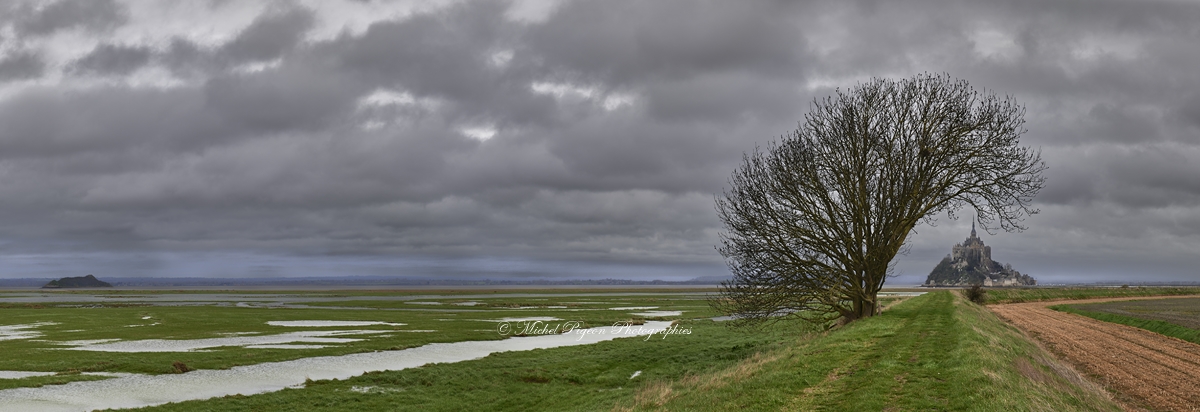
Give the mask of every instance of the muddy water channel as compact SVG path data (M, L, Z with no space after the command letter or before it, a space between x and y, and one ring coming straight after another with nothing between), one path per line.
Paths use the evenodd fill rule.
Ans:
M468 341L449 343L436 343L404 350L363 353L339 356L316 357L235 367L225 370L198 370L182 374L125 376L99 381L88 381L39 387L0 390L0 410L25 411L82 411L111 408L130 408L238 394L247 395L302 386L306 380L343 379L374 371L407 369L431 363L450 363L482 358L492 353L593 344L618 338L649 335L663 330L671 324L666 321L651 321L641 325L613 326L574 330L563 334L511 338L497 341Z

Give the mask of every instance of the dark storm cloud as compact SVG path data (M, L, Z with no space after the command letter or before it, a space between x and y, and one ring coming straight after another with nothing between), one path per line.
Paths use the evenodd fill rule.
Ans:
M154 55L156 62L168 69L177 76L188 79L199 77L211 72L219 70L221 65L216 62L213 56L213 52L202 47L185 38L173 37L165 49Z
M119 34L118 26L155 28L155 22L134 21L140 2L65 1L15 6L3 21L18 37L0 39L0 141L0 234L8 252L59 256L58 264L7 266L32 273L88 262L141 275L431 274L445 276L705 276L726 273L713 247L720 227L711 206L743 154L794 129L812 100L873 77L907 77L920 72L948 73L1027 105L1025 143L1041 150L1051 169L1028 233L995 235L987 241L1020 271L1041 274L1107 270L1122 261L1155 262L1164 279L1181 279L1193 265L1181 250L1200 246L1200 72L1199 7L1188 3L1097 1L709 2L567 1L553 6L545 18L511 21L505 2L463 2L427 11L384 13L368 24L329 23L339 15L302 1L268 4L258 16L238 16L244 25L217 33L210 27ZM969 223L942 218L938 227L921 229L899 266L907 282L919 282L954 242L962 241ZM95 38L50 45L37 43L65 30L82 30ZM237 2L211 2L213 13L232 12ZM21 83L15 80L57 78L62 81ZM1076 269L1052 257L1069 256Z
M734 3L715 1L707 2L663 1L648 3L633 1L609 2L570 2L559 7L548 22L530 29L524 39L549 66L580 74L585 79L620 87L663 78L677 78L724 71L746 71L761 75L793 78L801 74L798 68L805 55L805 36L795 19L798 9L772 2Z
M39 54L31 51L19 51L9 53L0 57L0 82L16 80L20 80L40 77L45 69L45 64Z
M339 116L352 108L354 101L363 90L356 82L344 80L335 74L293 65L287 65L278 69L271 69L249 74L235 74L218 76L208 81L203 88L206 110L219 117L232 128L250 134L266 134L328 127L340 120Z
M48 35L60 30L66 30L79 28L91 32L103 32L122 25L128 21L128 12L124 5L120 4L115 0L59 0L43 6L39 8L35 8L28 4L16 9L14 29L20 35L39 36Z
M253 21L251 25L243 30L230 42L225 44L220 51L222 56L236 62L271 60L277 58L297 45L302 40L305 33L312 27L314 20L311 10L299 8L284 8L270 10Z
M106 44L100 44L89 53L71 64L71 70L86 73L104 75L125 75L137 70L149 62L153 51L149 47Z
M1189 126L1200 130L1200 92L1199 92L1189 98L1179 106L1177 113L1179 119Z

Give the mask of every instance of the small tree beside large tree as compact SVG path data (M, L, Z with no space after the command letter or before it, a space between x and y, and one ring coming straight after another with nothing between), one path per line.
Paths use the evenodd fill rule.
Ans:
M974 90L966 81L926 74L903 80L876 79L814 102L798 129L760 150L745 155L742 165L731 175L730 186L716 201L717 212L725 227L718 249L733 273L733 280L724 283L714 306L744 322L800 318L814 322L851 321L877 314L877 295L891 272L893 259L902 249L915 227L946 212L952 219L963 206L972 206L983 229L1023 230L1022 217L1037 213L1030 202L1043 185L1045 165L1038 151L1020 145L1025 110L1011 98Z

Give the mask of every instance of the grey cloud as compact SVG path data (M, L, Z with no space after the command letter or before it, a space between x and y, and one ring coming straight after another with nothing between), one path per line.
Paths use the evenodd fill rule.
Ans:
M1050 183L1037 200L1046 213L1029 218L1030 232L998 235L987 242L1022 272L1061 273L1049 249L1099 273L1109 264L1200 244L1200 169L1196 169L1200 108L1196 21L1200 7L1154 2L1013 1L810 2L805 4L713 2L565 2L538 22L508 22L503 2L467 2L373 23L364 32L346 31L329 40L303 40L323 20L308 10L277 6L223 43L205 46L181 37L148 52L92 23L41 24L33 10L10 21L19 26L94 30L102 45L76 63L80 74L130 73L140 67L163 66L182 81L170 87L126 86L120 78L82 88L68 82L7 89L0 101L0 200L0 224L13 248L58 255L57 262L91 261L144 274L308 274L337 273L544 276L560 273L615 273L619 269L676 275L725 273L714 246L719 226L711 205L743 154L793 129L812 99L871 76L904 77L921 71L944 72L1014 98L1028 106L1026 144L1043 149ZM964 221L942 220L939 228L920 228L900 266L920 278L965 234ZM1188 260L1182 252L1163 257L1163 272L1177 275ZM483 142L463 134L464 127L494 127L496 134ZM363 103L377 89L404 95L394 101ZM623 105L605 107L605 98L627 96ZM548 83L563 90L534 91L535 83ZM511 51L511 60L494 63L492 55ZM245 63L271 63L257 71Z
M404 20L374 23L361 37L343 37L321 48L337 57L344 68L383 85L399 85L415 94L440 96L459 101L464 101L503 86L491 83L503 79L498 71L487 71L488 57L486 53L502 34L497 29L503 18L501 5L488 3L468 6L451 6L450 10L426 14L419 14Z
M1189 125L1198 129L1200 129L1200 93L1197 93L1185 101L1178 109L1177 114L1180 120Z
M681 2L598 2L575 1L559 6L545 24L532 28L524 38L530 47L536 50L551 68L563 69L616 86L623 86L656 78L684 77L712 71L744 70L764 75L790 77L800 74L800 66L806 55L804 34L794 20L797 11L775 3Z
M251 25L239 33L236 38L222 46L219 52L224 57L236 62L271 60L280 56L294 47L302 40L304 35L314 25L314 17L312 11L300 8L270 9L254 20Z
M45 64L41 57L38 53L30 51L18 51L9 53L0 58L0 82L28 79L40 77L45 69Z
M136 148L156 147L160 150L201 147L206 144L200 139L209 138L219 142L226 133L214 117L204 112L202 96L194 89L157 90L153 89L127 89L116 87L103 87L90 90L64 94L52 88L35 88L0 102L0 139L6 148L0 158L76 156L88 153L114 153Z
M1157 113L1126 106L1119 106L1106 102L1095 104L1088 113L1086 120L1092 127L1087 136L1090 141L1115 140L1130 143L1160 140L1162 136L1157 125L1164 121Z
M210 79L203 87L206 111L220 117L225 122L244 133L275 133L291 130L311 130L336 124L339 117L352 109L355 99L366 91L360 83L343 79L335 74L288 65L283 67L249 74L233 74L223 75Z
M213 51L204 48L184 38L173 37L165 49L158 52L154 57L154 61L164 66L177 76L184 78L193 78L220 71L220 66L213 58Z
M658 82L647 86L644 91L649 116L669 122L707 122L726 124L747 120L738 117L748 117L755 120L775 122L795 120L795 116L808 102L794 90L793 81L770 81L739 73L721 73L695 76L687 79Z
M31 35L35 36L48 35L60 30L80 28L90 32L104 32L125 24L129 18L129 14L125 7L114 0L61 0L47 4L40 8L35 9L27 5L19 10L14 25L15 31L21 35Z
M103 75L125 75L137 70L150 62L153 51L148 47L142 46L116 45L112 44L99 44L88 54L70 64L73 71L84 73L93 73Z

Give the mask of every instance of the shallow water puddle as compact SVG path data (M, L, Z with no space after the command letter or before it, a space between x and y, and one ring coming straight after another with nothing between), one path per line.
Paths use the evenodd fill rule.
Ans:
M272 326L295 327L355 327L381 325L390 326L404 326L404 323L394 323L378 321L341 321L319 320L300 320L296 321L268 321L267 324Z
M36 323L0 326L0 341L7 340L26 339L38 337L42 336L42 333L35 330L30 330L41 326L56 325L59 323L53 322L38 322Z
M380 330L341 330L339 331L306 331L267 335L243 336L182 340L170 340L156 339L108 342L82 341L65 341L59 343L75 347L62 349L107 352L184 352L217 347L231 346L276 345L298 342L303 343L325 343L329 344L357 342L363 339L334 337L350 335L367 335L391 332Z
M490 322L527 322L546 321L550 321L563 320L555 317L506 317L499 319L480 319L477 321Z
M57 375L57 372L24 371L0 371L0 379L21 379L30 377L49 376ZM113 377L123 377L136 376L139 374L115 372L79 372L80 375L102 376Z
M0 371L0 379L21 379L29 377L46 376L56 375L56 372L43 372L21 371Z
M61 385L0 390L0 410L77 411L111 408L131 408L239 394L246 395L274 391L303 385L306 380L343 379L373 371L406 369L433 363L447 363L478 359L497 352L518 351L590 344L622 337L643 336L659 332L669 327L670 322L658 321L640 325L603 327L577 330L568 334L517 337L496 341L471 341L448 343L436 343L404 350L309 358L236 367L226 370L200 370L179 374L129 376L99 381L73 382Z
M681 316L683 311L649 311L645 312L631 313L631 314L639 316L648 317L656 317L677 316Z

